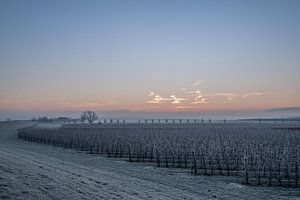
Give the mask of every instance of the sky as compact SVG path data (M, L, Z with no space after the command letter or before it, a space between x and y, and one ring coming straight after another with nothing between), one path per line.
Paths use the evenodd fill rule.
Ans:
M88 110L103 111L162 112L208 112L250 110L263 110L281 107L300 107L300 1L295 0L223 1L214 0L200 1L143 1L116 1L70 0L36 1L0 0L0 113L41 112L63 112Z

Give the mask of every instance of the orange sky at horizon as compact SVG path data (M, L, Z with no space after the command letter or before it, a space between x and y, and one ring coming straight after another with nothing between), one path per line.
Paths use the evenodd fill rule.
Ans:
M68 1L50 1L30 3L26 1L0 1L0 111L3 116L7 113L22 111L36 112L43 111L50 112L94 110L99 111L114 111L125 110L137 112L141 111L154 112L210 112L214 111L261 110L286 107L300 107L300 22L300 1L292 1L288 3L284 1L233 1L235 3L207 1L175 1L127 1L92 1L88 3Z
M5 95L0 95L0 111L31 111L35 112L46 111L52 111L56 112L67 111L81 111L85 110L104 111L117 111L124 110L136 112L140 111L151 112L199 112L226 111L250 110L254 111L285 107L300 107L300 91L272 92L228 93L224 92L214 93L208 93L202 92L193 84L189 89L185 88L181 88L177 94L161 95L151 91L142 98L131 103L130 99L101 100L101 98L93 99L91 96L88 101L80 100L56 100L55 98L50 100L41 100L32 98L28 98L24 100L20 98L13 99L11 98L5 98Z

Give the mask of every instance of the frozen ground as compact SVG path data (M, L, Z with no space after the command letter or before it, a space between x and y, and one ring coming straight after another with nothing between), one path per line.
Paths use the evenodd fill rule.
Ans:
M256 199L272 199L276 200L281 199L300 199L300 189L256 187L250 187L238 184L238 180L234 178L224 177L193 176L183 170L173 169L158 168L139 163L131 163L120 160L107 158L89 154L74 152L76 151L40 144L32 143L17 139L16 132L16 128L32 125L28 122L0 122L0 198L3 199Z

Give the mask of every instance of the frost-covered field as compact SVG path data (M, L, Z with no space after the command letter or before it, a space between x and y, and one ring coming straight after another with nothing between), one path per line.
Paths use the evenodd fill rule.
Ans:
M300 179L300 144L299 125L294 122L268 123L242 123L238 122L226 123L206 123L188 122L184 123L180 122L167 123L167 119L165 123L123 123L95 124L91 125L83 124L65 124L61 127L46 127L36 126L25 128L19 130L18 137L27 141L36 142L73 149L77 151L84 151L93 154L98 154L127 160L131 162L144 162L158 167L190 169L191 173L195 175L213 175L234 176L245 177L241 183L264 186L278 186L298 188Z
M259 187L247 186L239 184L239 178L230 176L192 176L188 170L173 168L161 168L141 163L133 163L127 162L118 158L108 158L94 154L90 154L86 152L77 152L72 149L68 149L41 144L29 142L17 139L17 133L16 129L32 125L32 122L0 122L0 198L7 199L300 199L300 193L299 189L278 187Z

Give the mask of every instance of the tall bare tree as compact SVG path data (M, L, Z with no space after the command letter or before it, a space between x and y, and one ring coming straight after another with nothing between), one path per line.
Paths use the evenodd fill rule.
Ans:
M98 119L98 118L95 112L93 111L84 111L81 115L81 120L84 122L86 120L91 124Z

